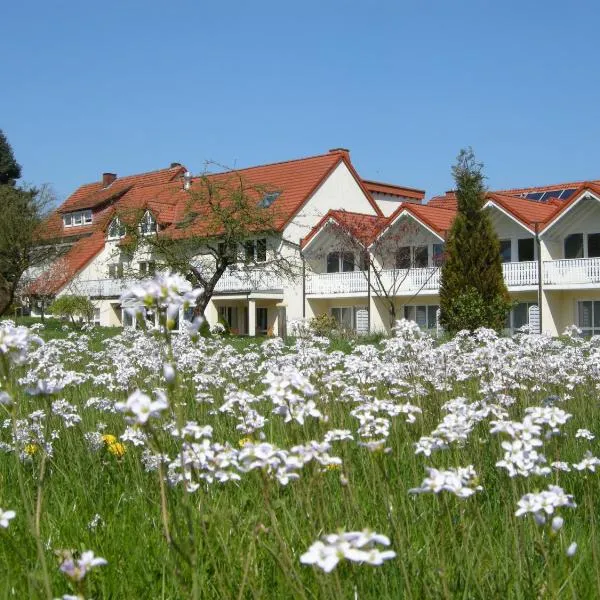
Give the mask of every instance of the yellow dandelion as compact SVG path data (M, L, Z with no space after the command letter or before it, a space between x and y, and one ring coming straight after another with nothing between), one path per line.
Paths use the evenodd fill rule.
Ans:
M114 435L110 434L103 434L102 439L107 446L109 446L117 442L117 438Z
M122 443L118 442L114 442L114 443L109 444L107 448L110 453L114 456L118 458L121 458L126 453L126 449L124 445Z
M37 453L39 449L38 445L34 443L30 443L30 444L25 445L24 450L25 454L26 454L31 457Z
M335 471L340 469L340 465L335 463L330 463L325 466L326 470L331 471Z
M249 444L250 444L254 443L253 439L249 437L246 437L239 440L238 445L242 448Z

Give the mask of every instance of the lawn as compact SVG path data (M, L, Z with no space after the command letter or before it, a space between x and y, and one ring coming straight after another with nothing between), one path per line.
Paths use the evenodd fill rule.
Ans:
M0 510L16 513L0 513L0 598L55 598L68 594L88 598L557 598L595 598L600 587L600 566L597 519L600 512L597 448L600 341L568 336L560 340L530 335L502 338L486 330L439 344L408 322L402 322L394 337L375 344L349 343L342 348L306 334L289 341L158 335L135 330L122 332L41 330L44 345L31 338L36 332L15 328L6 320L0 326L0 359L2 379L0 446ZM95 567L86 550L105 560Z

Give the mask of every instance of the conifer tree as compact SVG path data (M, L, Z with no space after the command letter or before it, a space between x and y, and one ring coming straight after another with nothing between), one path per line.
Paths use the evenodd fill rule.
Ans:
M21 178L21 167L15 160L12 149L4 133L0 129L0 185L14 184L14 180Z
M483 209L485 191L482 164L476 161L472 148L462 149L452 170L456 184L457 214L450 230L446 247L447 259L441 269L440 302L440 323L451 334L463 329L473 330L483 326L499 331L503 328L511 303L503 276L499 242L487 213Z

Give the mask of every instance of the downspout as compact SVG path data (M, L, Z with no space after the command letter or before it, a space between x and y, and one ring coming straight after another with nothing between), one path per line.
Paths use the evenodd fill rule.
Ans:
M368 272L367 273L368 295L367 313L368 317L368 333L371 334L371 267L370 260L367 259L367 268Z
M303 254L301 254L302 260L302 316L304 320L306 317L306 267L305 258Z
M543 330L542 323L542 299L543 289L542 268L541 245L539 234L539 222L534 222L535 230L535 237L537 249L538 277L538 303L539 325L539 333L541 334Z

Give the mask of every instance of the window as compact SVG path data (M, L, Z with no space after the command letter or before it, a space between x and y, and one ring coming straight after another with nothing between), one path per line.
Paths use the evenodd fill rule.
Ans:
M143 261L139 263L139 271L140 275L153 277L156 272L156 265L155 261Z
M331 315L335 320L341 328L349 330L354 330L353 315L353 307L335 307L331 309Z
M249 240L244 243L244 248L245 258L246 262L265 262L267 258L267 243L265 238L254 240Z
M577 234L572 234L566 237L564 241L564 254L566 259L583 258L584 254L583 235L582 233L575 233Z
M123 262L115 263L108 265L109 278L113 279L122 278L123 276Z
M587 246L588 252L588 257L592 258L593 257L600 257L600 233L594 233L592 234L588 234Z
M354 253L350 252L330 252L327 256L327 273L347 272L354 271L355 262L354 261Z
M411 250L410 246L405 246L399 248L396 252L396 269L409 269L411 265Z
M227 324L231 332L237 334L242 333L241 327L242 321L241 315L239 314L238 307L234 306L219 306L218 310L220 319Z
M511 240L500 240L500 252L501 262L504 263L511 262L512 258L511 245L512 245Z
M267 259L267 242L265 238L260 239L256 240L256 258L257 262L265 262Z
M422 329L437 329L438 315L439 305L404 305L404 318L416 322Z
M233 260L236 256L236 244L232 242L229 243L221 242L218 245L218 252L219 256L228 258Z
M124 237L125 233L125 227L118 218L114 218L111 222L108 229L108 239L118 239Z
M256 333L262 335L266 335L268 331L268 309L265 307L256 307Z
M428 266L428 246L416 246L413 248L414 258L413 263L415 268L424 268Z
M600 301L579 301L577 308L578 327L582 330L583 335L591 336L600 334Z
M101 313L100 308L94 308L93 321L94 324L99 325L100 323Z
M268 208L279 196L281 192L269 192L271 193L266 193L263 197L259 202L259 206L263 208Z
M432 249L432 262L433 266L439 266L444 263L445 253L445 244L433 244Z
M518 239L518 261L533 261L535 253L534 252L534 240L535 239L531 238Z
M150 211L146 211L140 223L140 232L144 235L157 232L157 225L156 221L154 217Z
M85 225L92 223L92 210L86 210L65 214L63 217L63 223L65 227L69 227Z

